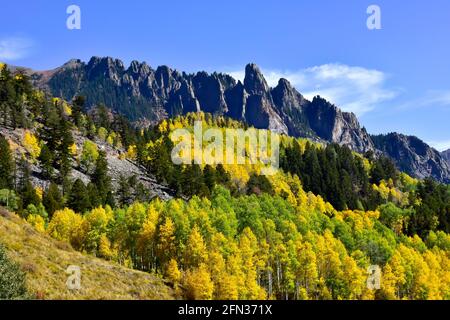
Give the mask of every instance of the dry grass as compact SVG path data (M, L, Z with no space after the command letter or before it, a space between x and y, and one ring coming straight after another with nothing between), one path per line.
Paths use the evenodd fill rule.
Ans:
M0 242L5 246L10 258L19 263L27 274L27 281L30 292L35 295L37 299L93 299L97 300L138 299L158 300L163 299L174 299L175 294L171 288L165 284L163 280L153 275L128 269L116 264L74 251L71 247L36 231L25 222L16 216L6 212L0 208ZM81 268L82 275L81 284L82 288L78 291L72 291L67 288L66 281L68 276L65 272L69 265L75 265Z

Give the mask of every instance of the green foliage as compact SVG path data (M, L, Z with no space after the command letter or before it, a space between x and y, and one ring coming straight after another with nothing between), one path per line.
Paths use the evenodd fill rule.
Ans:
M47 179L52 180L54 175L54 171L53 162L54 164L53 154L46 144L45 143L42 147L40 155L38 159L41 165L43 178Z
M100 198L101 204L108 204L114 207L114 201L112 197L112 192L111 179L108 174L108 164L105 151L100 151L96 162L94 171L91 176L91 182L96 185L97 193L98 197Z
M361 207L369 209L374 209L378 203L373 203L371 195L372 193L369 183L369 173L365 171L363 160L354 154L346 147L342 147L335 144L330 144L323 148L316 147L307 141L304 150L297 140L290 145L282 144L280 164L282 169L287 172L298 175L306 191L310 191L321 196L339 210L348 208L355 209Z
M0 244L0 300L21 300L29 298L26 285L26 277L25 272L21 271L20 266L16 264L9 259L3 246Z
M17 210L19 205L20 199L13 190L5 189L1 189L0 192L0 205L4 206L8 209L12 211L13 211Z
M449 244L448 235L442 232L430 233L426 244L416 236L406 237L401 229L393 231L381 221L396 227L398 220L406 216L408 211L389 205L381 207L381 217L379 211L335 211L330 217L320 198L310 194L305 199L301 189L294 203L268 194L232 197L229 190L221 186L216 186L211 194L211 200L194 196L187 202L176 199L164 203L158 200L147 203L134 202L130 206L109 211L108 207L94 209L75 221L79 229L67 229L70 224L67 219L74 219L74 214L69 212L51 220L51 230L59 230L58 234L72 235L67 239L82 249L97 255L102 247L108 258L125 264L131 261L134 268L160 272L188 289L191 298L203 298L264 299L270 297L280 299L373 299L373 293L366 288L366 269L371 263L382 266L387 274L395 267L397 256L407 254L397 248L405 247L422 262L422 267L412 263L408 272L396 269L395 275L418 277L423 270L430 270L450 281L448 270L442 269L449 261L445 251ZM411 298L420 292L426 292L422 298L445 297L446 280L440 284L432 276L429 271L408 294L403 284L397 284L403 289L394 294L393 298ZM384 294L390 294L391 283L387 280ZM403 256L402 263L409 264L408 256ZM432 261L442 261L438 265Z
M68 207L79 213L83 213L91 208L92 208L90 196L86 187L82 180L77 179L73 184L69 193L68 199L67 203Z
M13 189L14 185L14 164L12 154L8 142L3 135L0 134L0 189Z
M447 233L450 233L450 195L448 187L437 183L431 179L425 179L424 181L419 183L417 187L417 190L413 196L414 211L411 217L408 228L408 232L410 235L417 234L424 237L431 231L441 230Z
M247 188L249 193L251 194L255 194L259 195L263 193L269 194L273 195L274 193L272 186L270 182L266 176L260 175L252 174L247 184Z
M51 183L48 188L44 193L42 202L51 218L54 213L54 212L63 208L63 200L62 196L58 187L55 183Z
M84 168L86 172L90 173L96 162L99 156L99 153L97 145L93 142L89 140L86 140L83 145L83 147L81 157L81 163Z

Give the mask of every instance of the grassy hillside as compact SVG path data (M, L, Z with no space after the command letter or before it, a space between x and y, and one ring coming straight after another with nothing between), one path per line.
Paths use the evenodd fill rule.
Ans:
M29 291L39 299L170 299L174 298L174 291L161 279L146 273L136 271L87 255L74 251L68 244L58 241L38 232L24 221L13 214L7 212L0 208L0 241L6 248L10 258L21 265L22 269L26 272ZM67 275L65 271L69 265L75 265L80 267L82 272L81 291L69 291L66 286Z

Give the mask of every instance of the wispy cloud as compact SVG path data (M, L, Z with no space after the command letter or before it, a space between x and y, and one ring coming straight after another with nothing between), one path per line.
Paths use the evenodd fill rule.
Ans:
M429 142L430 145L437 150L443 152L441 151L449 150L450 148L450 140L446 140L442 141L433 141Z
M2 60L11 61L18 60L27 56L29 53L33 45L33 43L30 39L18 37L10 37L6 38L0 38L0 59Z
M436 108L434 107L446 108L450 107L450 89L448 90L430 90L426 92L421 98L408 101L398 106L397 110L412 110L422 108Z
M387 88L386 83L388 76L381 71L355 66L350 66L342 64L327 64L294 71L262 70L270 86L276 86L280 78L286 78L305 96L311 100L315 95L320 95L340 107L344 110L353 112L360 116L365 113L372 110L380 103L393 99L398 95L398 91ZM237 79L242 80L245 75L243 71L229 72L229 74Z

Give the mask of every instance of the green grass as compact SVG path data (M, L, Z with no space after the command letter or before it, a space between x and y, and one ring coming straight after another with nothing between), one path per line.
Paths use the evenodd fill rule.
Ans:
M0 208L0 243L4 245L10 258L21 265L22 270L27 273L27 284L30 294L38 299L61 300L72 299L115 300L146 299L150 300L175 299L175 292L162 279L150 274L129 269L120 265L77 252L65 243L57 241L44 234L39 233L28 224L15 215L7 212ZM65 272L70 265L75 265L81 267L81 289L77 291L69 290L66 285L68 275Z

